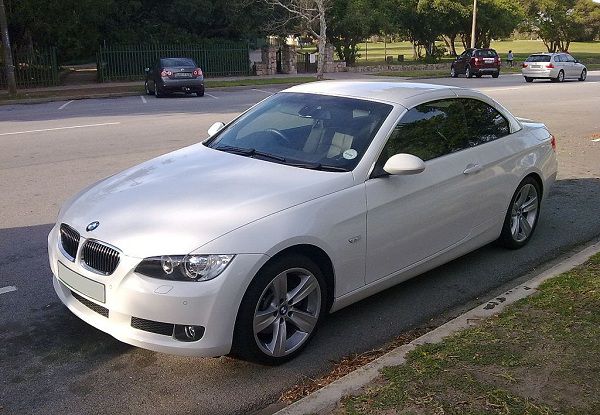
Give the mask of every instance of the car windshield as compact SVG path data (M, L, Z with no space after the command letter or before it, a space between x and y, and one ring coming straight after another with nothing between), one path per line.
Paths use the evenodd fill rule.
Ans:
M239 118L205 144L212 148L250 157L306 168L334 171L350 171L356 166L384 121L394 107L387 104L363 100L314 94L292 93L283 92L267 99Z
M549 55L530 55L526 60L526 62L550 62L551 56Z
M497 55L495 51L490 49L486 50L478 50L475 52L475 56L478 57L482 57L495 58Z
M194 67L196 66L195 62L191 59L183 58L168 58L166 59L161 59L161 65L165 67L179 67L184 66Z

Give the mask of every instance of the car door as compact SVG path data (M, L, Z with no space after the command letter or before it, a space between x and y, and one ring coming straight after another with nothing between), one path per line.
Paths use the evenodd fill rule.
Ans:
M576 59L569 54L565 54L569 72L568 75L569 78L579 77L581 72L579 69L579 64L576 63Z
M405 113L390 136L374 169L372 176L366 183L367 207L367 241L366 284L411 267L415 264L458 245L468 237L473 226L473 218L479 207L479 197L476 187L470 185L477 169L477 161L466 147L469 141L462 104L458 99L444 99L418 105ZM419 157L426 162L425 171L419 174L402 176L385 175L382 168L388 158L397 153L408 153Z
M562 54L557 55L559 63L558 65L560 69L562 69L566 78L570 77L572 72L571 63L569 63L566 55L561 53ZM555 60L557 60L556 57Z
M456 61L455 66L455 72L458 73L463 73L465 68L465 57L467 53L467 51L465 51L460 55L459 55Z

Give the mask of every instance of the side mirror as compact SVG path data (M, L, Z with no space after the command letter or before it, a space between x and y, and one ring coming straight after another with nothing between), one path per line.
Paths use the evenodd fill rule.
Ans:
M407 175L418 174L424 171L426 166L423 160L411 154L396 154L388 159L383 168L384 171L391 175Z
M225 127L225 124L221 122L215 122L208 130L208 135L211 137L218 133L220 131Z

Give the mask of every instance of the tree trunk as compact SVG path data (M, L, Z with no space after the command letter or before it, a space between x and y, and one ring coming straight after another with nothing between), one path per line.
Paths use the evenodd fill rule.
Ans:
M4 1L0 0L0 29L2 33L2 41L4 53L4 60L7 84L10 96L15 96L17 93L15 76L14 71L14 65L8 30Z
M326 35L327 24L326 21L326 12L324 2L324 0L317 0L316 3L318 9L319 15L319 24L320 28L319 35L318 48L319 56L318 54L317 75L317 80L322 80L323 78L325 58L325 50L327 38Z
M449 36L450 42L450 51L453 56L457 56L457 54L455 46L456 34L453 34Z

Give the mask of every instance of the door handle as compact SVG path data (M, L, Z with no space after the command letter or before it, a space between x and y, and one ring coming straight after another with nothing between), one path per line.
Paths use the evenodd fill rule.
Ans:
M482 166L478 164L468 164L463 172L465 175L474 174L479 172L482 170Z

